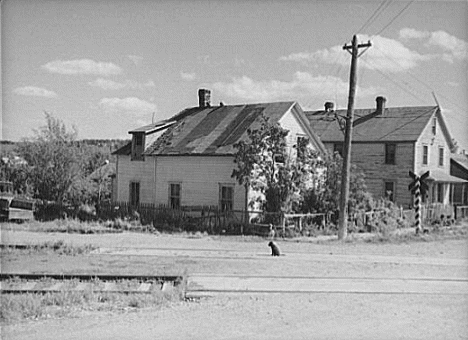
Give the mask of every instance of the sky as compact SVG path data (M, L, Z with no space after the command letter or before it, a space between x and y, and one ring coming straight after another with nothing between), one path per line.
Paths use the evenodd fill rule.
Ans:
M373 108L377 96L387 97L387 107L440 105L450 132L462 149L468 150L468 1L394 1L390 0L360 1L226 1L79 0L3 0L1 5L2 126L0 139L16 141L34 136L34 131L45 124L44 111L63 121L68 128L76 127L80 139L129 138L128 130L168 118L186 108L198 105L197 92L200 87L212 90L212 105L281 101L297 101L304 110L320 110L326 101L332 101L339 110L347 107L349 80L350 54L342 48L356 34L360 44L371 40L372 45L358 58L356 108Z

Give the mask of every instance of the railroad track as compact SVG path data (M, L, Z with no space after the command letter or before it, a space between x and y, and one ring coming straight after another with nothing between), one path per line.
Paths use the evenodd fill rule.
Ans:
M34 274L0 273L0 291L3 293L34 293L69 292L73 291L77 292L84 291L131 294L149 294L158 291L169 291L182 284L186 279L182 276L115 275L73 274Z

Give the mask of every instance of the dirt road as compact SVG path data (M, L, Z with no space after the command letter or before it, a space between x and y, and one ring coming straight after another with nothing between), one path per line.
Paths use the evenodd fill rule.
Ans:
M102 249L82 260L117 264L186 259L190 276L191 292L203 292L210 296L173 304L168 308L160 309L131 310L110 314L88 312L75 319L36 321L7 326L2 329L2 339L291 339L468 339L468 261L467 242L463 240L404 244L328 243L324 244L281 242L281 248L287 255L279 258L268 256L268 249L264 240L241 241L237 239L168 237L129 234L125 244L125 235L51 235L20 233L2 235L2 241L31 242L42 242L42 237L66 239L75 244L93 243ZM38 271L45 270L42 260L31 260L23 267ZM13 269L23 262L19 259L7 263L7 269ZM72 259L61 257L62 262L74 269ZM222 286L225 291L211 294Z

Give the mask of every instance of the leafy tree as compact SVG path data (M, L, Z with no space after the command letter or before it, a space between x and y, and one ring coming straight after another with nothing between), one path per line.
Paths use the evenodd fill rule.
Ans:
M326 170L324 174L324 178L314 190L310 190L305 193L304 201L301 209L303 213L316 212L334 212L338 211L339 207L341 188L341 182L342 160L341 156L337 152L331 157L324 161ZM350 215L359 210L369 211L372 207L372 197L367 191L364 175L355 165L351 165L350 184L350 194L348 202L348 210Z
M35 136L29 139L25 139L18 147L19 154L26 160L29 166L29 177L34 189L34 197L45 200L60 202L64 202L68 200L68 195L74 182L80 174L80 167L76 149L73 147L73 143L76 138L77 133L75 129L71 132L67 130L63 122L46 112L45 115L46 121L46 125L35 131Z
M266 117L262 116L259 128L247 131L248 141L240 141L233 146L237 149L235 156L236 167L231 176L236 178L240 184L245 186L247 192L249 188L261 194L254 200L247 203L252 207L257 201L265 212L290 212L301 202L301 192L305 187L305 183L309 183L312 178L319 163L318 154L307 147L308 141L304 140L293 150L287 147L286 138L288 131L277 124L270 123Z
M27 196L32 194L32 184L30 183L29 176L30 167L28 165L24 160L17 156L15 152L3 152L1 156L0 169L0 180L4 181L8 181L13 183L13 190L16 194L21 195L25 195Z

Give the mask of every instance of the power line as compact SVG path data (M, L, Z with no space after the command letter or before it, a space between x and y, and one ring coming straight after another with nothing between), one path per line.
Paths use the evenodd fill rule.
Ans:
M370 66L376 71L382 75L397 86L405 92L409 94L414 97L414 98L423 102L424 103L425 101L413 93L404 88L399 84L392 79L392 78L376 67L376 65L368 61L364 60L363 61L363 62Z
M391 25L399 16L403 14L407 9L415 0L412 0L394 17L391 21L378 32L373 36L378 35L381 33Z
M418 78L408 70L404 70L406 75L407 74L412 78L425 87L433 92L434 90L433 88ZM398 62L391 57L387 54L381 49L377 46L373 46L382 53L382 55L395 64L395 65L403 70ZM461 110L466 112L466 108L463 108L454 103L454 101L439 93L439 96L445 99L450 102Z
M390 4L393 1L391 0L384 0L378 7L374 12L368 19L356 32L356 34L360 32L371 25L383 12Z
M413 122L423 116L427 114L430 110L429 110L417 116L413 119L394 129L383 136L380 137L380 139L382 139L391 134L403 128L409 124Z

